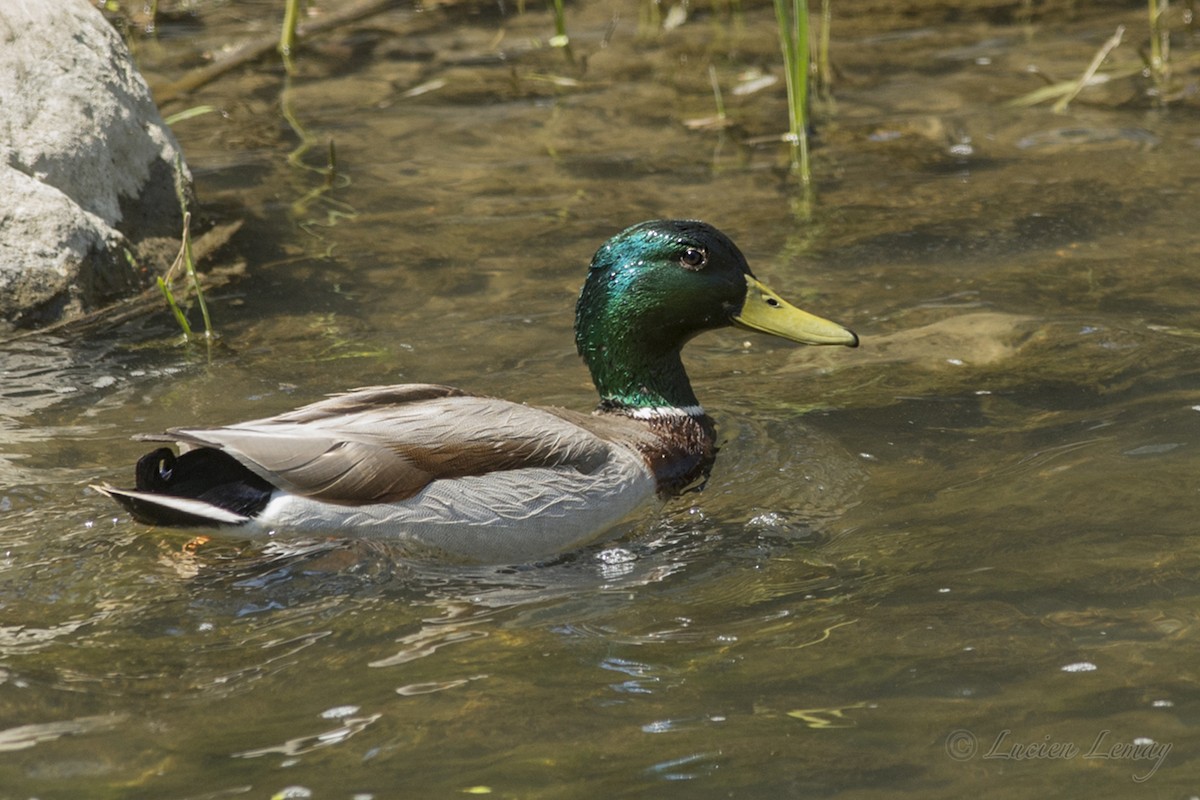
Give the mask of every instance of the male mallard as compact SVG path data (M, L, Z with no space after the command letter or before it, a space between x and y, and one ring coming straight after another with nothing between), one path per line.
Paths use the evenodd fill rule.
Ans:
M274 417L215 428L178 428L139 439L178 443L180 456L164 446L139 459L134 490L97 486L145 523L184 526L236 526L241 533L263 536L286 531L378 537L462 559L495 563L528 560L574 548L595 539L651 496L671 496L707 473L715 454L715 427L696 399L681 360L681 346L702 331L733 325L804 343L857 346L854 332L795 308L753 277L741 252L725 234L700 221L648 221L628 228L605 243L594 256L576 307L576 342L602 400L591 415L564 409L534 407L424 383L357 389Z

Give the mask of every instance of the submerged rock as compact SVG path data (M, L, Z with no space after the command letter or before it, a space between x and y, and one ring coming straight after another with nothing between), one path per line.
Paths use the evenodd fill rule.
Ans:
M190 193L191 180L175 138L162 119L121 37L87 0L5 0L0 3L0 327L30 327L77 315L144 284L144 273L163 269L162 254L174 249L166 244L179 238L183 219L177 192Z

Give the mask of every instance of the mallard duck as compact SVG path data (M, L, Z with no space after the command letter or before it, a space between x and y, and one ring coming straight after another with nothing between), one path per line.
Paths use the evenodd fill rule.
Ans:
M426 383L355 389L274 417L211 428L174 428L138 439L178 444L180 455L165 446L143 456L136 465L136 488L95 487L124 506L139 521L155 525L229 527L249 536L315 533L380 538L455 559L494 563L527 561L573 549L595 540L648 499L673 495L706 476L716 452L714 424L696 398L680 357L683 345L698 333L731 325L807 344L858 346L852 331L792 306L753 276L743 255L727 235L700 221L658 220L633 225L607 241L594 256L576 306L575 341L601 398L593 413L531 406Z

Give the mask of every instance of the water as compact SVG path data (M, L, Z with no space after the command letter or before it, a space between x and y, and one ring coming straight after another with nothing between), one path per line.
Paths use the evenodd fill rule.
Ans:
M772 9L702 10L670 34L640 29L638 3L570 5L575 67L543 42L554 28L542 8L503 15L493 6L393 12L312 45L287 99L316 142L305 160L319 167L331 137L346 184L305 200L323 179L284 163L296 141L278 115L280 77L272 67L240 71L167 109L210 103L223 109L176 125L211 215L248 218L237 242L249 275L209 297L222 343L210 355L177 347L165 312L77 342L27 338L0 349L0 798L434 797L487 792L501 797L996 797L1194 795L1199 693L1194 665L1200 592L1193 535L1198 414L1196 198L1200 169L1194 89L1166 113L1151 109L1132 80L1087 90L1065 115L1004 104L1041 84L1026 66L1060 78L1079 73L1119 22L1127 25L1126 59L1142 35L1142 6L1062 9L1027 23L985 6L945 19L938 10L835 7L836 113L823 115L815 150L816 198L806 221L775 144L747 144L783 127L782 85L736 95L733 88L779 70ZM687 359L699 396L720 423L724 445L708 486L628 523L620 537L543 565L468 569L409 563L383 548L352 544L306 552L140 527L85 487L101 479L123 484L143 447L128 436L185 422L233 420L280 411L340 389L383 382L438 381L525 401L590 408L595 395L571 344L572 305L592 250L625 224L656 216L704 217L734 236L759 275L801 304L858 330L860 350L807 350L729 330L691 343ZM150 77L170 81L220 43L271 29L266 3L202 7L137 46ZM715 62L734 128L692 132L682 123L714 113L707 65ZM1175 55L1195 53L1183 31Z

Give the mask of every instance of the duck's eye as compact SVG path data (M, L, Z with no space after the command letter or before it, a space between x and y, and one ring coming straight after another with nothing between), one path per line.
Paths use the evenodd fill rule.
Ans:
M680 264L686 269L694 271L702 269L707 265L707 254L704 250L696 248L687 248L680 257Z

